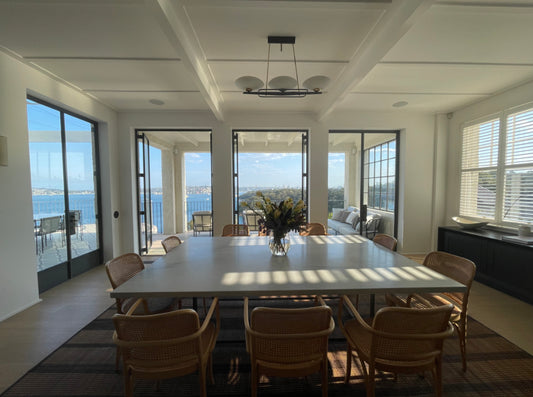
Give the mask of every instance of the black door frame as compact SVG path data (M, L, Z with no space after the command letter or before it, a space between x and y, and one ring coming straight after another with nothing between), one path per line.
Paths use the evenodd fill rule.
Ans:
M308 174L309 164L309 129L247 129L241 128L232 130L232 167L233 189L233 221L236 225L239 221L239 189L238 154L238 134L241 132L279 132L283 133L288 132L300 132L302 135L302 190L301 199L304 201L306 210L305 216L308 220L309 208L308 204L309 190L308 188L309 184Z
M210 140L209 142L211 161L211 203L214 204L214 195L212 187L213 175L212 148L212 129L208 128L136 128L134 131L136 160L136 184L137 206L137 236L139 247L139 252L142 256L141 247L141 240L140 199L140 193L139 178L138 174L139 170L139 154L137 140L137 136L142 133L173 132L208 132ZM212 208L213 220L214 223L214 208ZM149 191L151 192L151 185ZM145 195L145 201L146 199L146 193Z
M95 220L98 226L97 232L98 236L98 249L84 254L74 258L72 258L70 233L65 233L65 237L67 257L67 261L37 272L39 294L88 270L101 264L103 260L103 241L101 207L101 186L100 165L98 123L95 121L60 107L28 94L27 99L60 112L61 134L61 144L63 167L63 179L64 205L65 211L63 220L67 220L69 212L69 203L68 172L65 123L64 116L68 115L84 121L91 124L93 131L93 147L95 182ZM67 223L64 227L68 227Z
M364 140L365 134L394 134L395 138L396 146L395 182L395 198L394 221L394 226L393 231L395 239L398 235L398 210L399 188L399 182L400 174L399 176L400 153L400 130L363 130L356 129L352 130L329 130L329 134L337 133L340 134L351 133L356 134L360 134L361 138L361 158L360 165L361 169L360 186L360 207L365 213L366 218L366 207L367 203L364 203L364 149L365 151ZM360 228L360 233L362 234L363 227L362 222L364 221L363 216L359 219L361 223Z

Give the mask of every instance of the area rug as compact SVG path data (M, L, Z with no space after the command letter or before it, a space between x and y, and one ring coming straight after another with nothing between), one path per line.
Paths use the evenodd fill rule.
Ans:
M49 356L3 393L3 397L86 396L100 397L109 396L123 396L123 374L115 372L115 347L112 342L113 327L111 319L116 310L111 307ZM461 357L456 336L446 340L443 368L444 396L533 396L533 357L480 323L470 317L468 341L468 371L464 374L461 369ZM243 303L241 299L220 301L221 330L214 353L215 385L208 384L207 396L249 396L249 361L244 344ZM329 396L365 396L365 387L358 363L354 363L349 384L343 383L346 361L345 342L338 328L330 338L329 349ZM391 374L381 373L377 376L376 396L433 396L432 375L399 375L396 381ZM317 375L299 379L283 378L262 378L259 390L259 397L276 396L308 397L321 395L320 380ZM162 381L158 391L151 381L137 381L135 388L135 396L199 396L198 378L195 373L184 377ZM308 305L310 301L287 298L272 300L253 300L254 305L283 306ZM332 298L326 301L336 310L336 299ZM363 304L360 309L362 313L369 309Z

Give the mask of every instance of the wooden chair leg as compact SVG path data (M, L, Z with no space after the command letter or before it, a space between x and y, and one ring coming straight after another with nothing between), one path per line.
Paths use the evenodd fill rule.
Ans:
M199 376L200 396L203 397L207 397L206 382L206 367L201 365L199 371Z
M462 368L463 372L467 371L466 350L466 321L465 323L458 326L456 328L458 332L459 341L462 359Z
M352 355L352 350L350 345L348 342L346 352L347 350L346 366L346 370L344 382L347 383L349 382L349 379L351 375Z
M442 361L441 357L436 358L435 366L435 370L433 371L434 375L434 385L435 393L436 397L442 397L442 393L443 389L442 384Z
M134 380L130 373L129 369L124 368L124 381L125 397L133 397Z
M257 368L255 364L253 362L252 366L250 379L251 377L251 397L257 397L257 392L258 384L259 380L257 372Z
M323 361L321 371L322 393L322 397L328 397L328 363L327 356Z

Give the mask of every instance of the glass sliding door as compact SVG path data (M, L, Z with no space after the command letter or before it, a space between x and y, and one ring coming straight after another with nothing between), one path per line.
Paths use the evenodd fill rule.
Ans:
M30 162L33 207L35 251L37 258L39 288L41 292L101 263L102 258L98 200L97 141L96 124L33 98L28 97L27 104Z
M357 207L361 213L359 225L354 225L356 231L372 238L378 232L397 236L398 215L397 206L399 131L372 131L345 130L341 131L330 131L329 138L328 177L328 201L329 219L333 213L333 208L346 208L351 205ZM373 221L378 225L376 230L371 224L362 225L366 218L378 218L380 221Z
M290 196L295 202L301 199L308 206L308 131L304 130L241 130L233 132L233 199L234 223L247 224L249 211L244 211L241 205L242 201L252 202L256 192L260 191L273 200L278 202ZM250 231L256 232L258 228L254 224Z

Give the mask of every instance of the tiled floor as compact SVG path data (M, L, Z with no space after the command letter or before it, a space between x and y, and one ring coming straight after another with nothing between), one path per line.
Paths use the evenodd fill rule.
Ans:
M109 284L103 266L99 266L42 294L42 302L0 323L0 393L96 317L113 303L109 296ZM533 355L533 306L515 299L478 283L474 283L469 307L471 316L493 329Z

